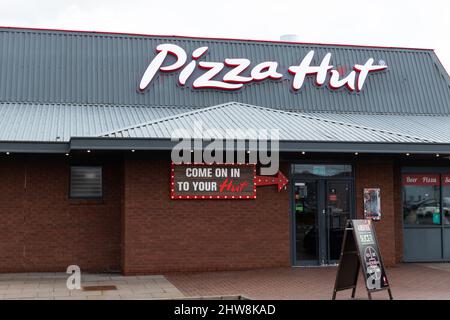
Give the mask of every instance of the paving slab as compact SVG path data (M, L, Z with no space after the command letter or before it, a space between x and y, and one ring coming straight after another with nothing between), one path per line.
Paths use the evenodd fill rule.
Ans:
M182 293L176 288L162 275L136 276L125 276L114 274L82 274L81 279L81 283L82 287L91 286L115 286L118 290L96 290L92 291L76 290L69 290L66 285L68 274L62 273L15 273L13 274L0 274L0 299L46 299L50 300L57 299L71 299L75 300L94 299L104 300L109 299L113 300L120 299L144 299L165 298L168 294L182 296Z
M114 274L82 274L82 286L116 286L117 290L100 290L94 291L68 290L66 286L67 273L46 273L0 274L0 299L71 299L76 300L97 299L101 300L110 299L165 299L215 297L214 298L243 296L253 299L331 299L337 267L320 267L318 268L275 268L241 271L182 273L163 275L135 276L125 276ZM391 268L386 269L395 299L450 299L450 264L434 264L400 264ZM361 278L356 293L356 299L367 299L367 295ZM373 299L387 299L387 292L378 292L373 294ZM350 299L349 291L338 292L337 299Z
M167 279L173 284L186 296L205 296L242 295L254 299L331 299L337 267L296 268L278 268L241 271L190 273L166 275ZM394 299L441 299L450 300L450 263L436 265L422 264L401 264L387 269L387 273ZM368 299L361 276L356 293L356 299ZM373 293L373 299L388 299L387 291ZM337 299L350 299L350 290L338 292Z

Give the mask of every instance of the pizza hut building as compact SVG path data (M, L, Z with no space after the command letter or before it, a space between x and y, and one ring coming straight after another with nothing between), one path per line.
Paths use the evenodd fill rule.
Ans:
M450 78L433 50L276 42L8 28L0 28L0 272L62 271L74 263L86 271L138 274L184 271L229 270L283 266L326 265L337 262L346 218L373 216L385 264L450 260ZM279 171L268 176L261 173L264 166L259 157L260 145L252 149L250 139L238 138L223 150L245 154L239 163L207 164L173 164L174 131L193 132L200 121L206 129L214 129L216 139L224 138L230 129L278 129ZM196 136L189 159L207 148L207 136ZM257 152L256 164L249 160Z

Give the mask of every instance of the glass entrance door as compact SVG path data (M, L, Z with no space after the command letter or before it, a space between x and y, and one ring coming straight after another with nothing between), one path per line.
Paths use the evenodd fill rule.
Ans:
M304 265L317 264L319 257L318 226L319 207L318 194L318 181L299 181L294 183L294 200L295 230L295 250L296 260L299 261Z
M352 180L306 179L296 178L293 182L294 187L293 198L293 210L295 230L294 231L295 235L294 252L296 265L325 265L337 263L339 258L344 230L347 219L351 217Z
M327 181L326 184L326 205L327 203L325 232L328 238L327 245L327 263L337 263L340 257L341 247L347 219L350 219L351 201L351 183L348 181Z

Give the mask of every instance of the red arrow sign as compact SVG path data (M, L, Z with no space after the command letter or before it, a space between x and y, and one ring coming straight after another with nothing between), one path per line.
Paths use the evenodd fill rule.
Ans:
M278 186L278 191L282 191L281 190L288 182L288 180L279 170L277 176L256 176L255 181L255 185L257 186L261 186L277 184Z

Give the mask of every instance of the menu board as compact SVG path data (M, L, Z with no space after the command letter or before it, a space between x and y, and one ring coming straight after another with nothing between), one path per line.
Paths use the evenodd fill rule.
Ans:
M335 300L337 291L352 289L352 297L355 296L359 270L362 272L369 298L371 299L371 293L380 290L388 290L390 299L392 299L392 295L380 252L372 220L360 219L348 220L343 239L342 249L335 284L333 295Z
M366 286L368 290L378 290L389 286L385 270L381 260L381 256L375 234L372 221L368 220L352 220L354 234L361 261L363 272L365 275Z
M172 164L171 173L171 199L252 199L256 198L256 188L255 184L256 168L254 164Z

